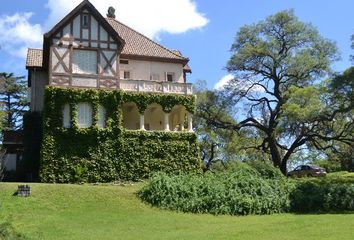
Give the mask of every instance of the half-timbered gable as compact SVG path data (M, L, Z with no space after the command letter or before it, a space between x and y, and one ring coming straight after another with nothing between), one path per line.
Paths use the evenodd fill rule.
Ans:
M117 33L107 22L104 18L88 1L85 1L70 13L49 32L45 36L45 41L49 44L49 48L43 51L49 50L49 63L48 68L50 85L81 87L102 87L114 88L117 86L119 77L119 54L124 45L124 41L119 37Z
M192 94L192 84L186 82L186 74L191 72L188 63L189 59L183 56L179 51L168 49L131 28L112 17L104 18L88 0L85 0L67 15L48 32L44 36L43 49L29 49L27 57L26 67L29 74L29 84L31 96L31 111L42 111L45 86L50 85L63 87L86 88L119 89L124 91L145 92L153 92L171 94Z

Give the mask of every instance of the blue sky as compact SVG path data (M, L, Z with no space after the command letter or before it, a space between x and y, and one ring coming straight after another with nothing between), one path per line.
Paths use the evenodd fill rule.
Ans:
M113 5L117 10L116 14L118 19L149 36L155 39L168 48L181 50L183 54L189 57L193 72L189 77L189 81L205 80L210 88L228 73L223 69L230 56L229 49L239 28L244 25L255 23L281 10L293 9L301 21L312 23L319 31L321 35L336 42L343 58L333 66L336 71L342 71L352 65L348 56L354 52L350 47L350 37L354 31L354 18L352 14L354 7L354 1L346 0L339 1L301 0L250 0L246 1L232 0L207 1L195 0L153 0L149 1L139 0L92 0L91 2L104 14L108 6ZM25 75L24 52L22 48L41 46L41 34L46 31L67 12L80 1L76 0L2 0L0 11L0 71L13 72L17 75ZM14 34L17 38L10 38Z

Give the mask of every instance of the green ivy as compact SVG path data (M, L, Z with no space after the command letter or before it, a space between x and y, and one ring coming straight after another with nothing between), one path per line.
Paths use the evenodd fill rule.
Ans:
M201 163L195 134L187 132L174 132L127 130L122 127L122 113L121 104L128 102L135 102L140 112L144 112L147 106L152 103L159 103L165 112L170 112L175 105L184 105L188 112L193 112L195 107L195 96L132 93L116 91L74 89L68 89L53 87L46 87L43 117L43 138L41 154L40 180L44 182L107 182L117 180L135 180L147 178L154 172L161 171L169 173L190 172L199 172L201 168ZM77 123L77 106L78 102L87 102L92 104L93 114L93 124L91 128L79 129ZM66 129L62 127L62 109L65 104L69 104L72 122L71 128ZM99 104L106 108L106 121L105 128L101 129L97 126Z

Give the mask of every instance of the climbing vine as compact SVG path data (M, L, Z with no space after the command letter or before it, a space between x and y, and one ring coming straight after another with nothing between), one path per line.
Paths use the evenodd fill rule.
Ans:
M140 113L143 113L149 104L154 103L160 104L165 112L170 112L175 105L183 105L189 112L193 112L195 107L195 96L170 95L143 93L133 93L118 91L114 91L78 89L68 89L53 87L46 87L45 94L43 120L43 137L41 155L40 179L44 182L107 182L117 180L135 180L147 178L156 171L161 171L170 173L189 172L199 172L201 168L198 148L195 134L187 132L174 132L127 130L122 127L122 111L121 107L123 103L132 102L136 103ZM87 102L92 105L93 115L93 125L88 128L78 128L77 120L77 106L78 102ZM69 104L70 108L71 122L72 127L67 129L62 127L63 120L62 109L65 104ZM100 104L106 109L106 122L104 128L98 128L98 110Z

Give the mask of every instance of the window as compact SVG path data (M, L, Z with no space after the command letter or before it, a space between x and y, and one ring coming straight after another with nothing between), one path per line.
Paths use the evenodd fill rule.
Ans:
M124 71L124 75L123 78L126 79L130 79L130 71Z
M101 105L99 105L98 110L98 127L100 128L104 128L105 126L106 116L105 118L106 112L105 108Z
M96 51L88 50L77 50L75 49L73 53L73 63L72 67L73 69L73 73L88 74L97 74L97 53Z
M129 61L127 60L120 60L120 64L129 64Z
M166 73L166 81L171 82L175 81L174 80L174 73Z
M84 28L88 28L89 26L89 15L88 14L84 14L82 20L83 18L83 22L82 25Z
M66 128L70 128L70 108L69 104L65 104L62 111L63 117L63 127Z
M155 80L156 81L161 80L159 78L159 74L151 74L150 76L150 80Z
M90 104L86 103L79 103L78 106L78 127L81 128L86 128L91 126L92 124L92 108Z

